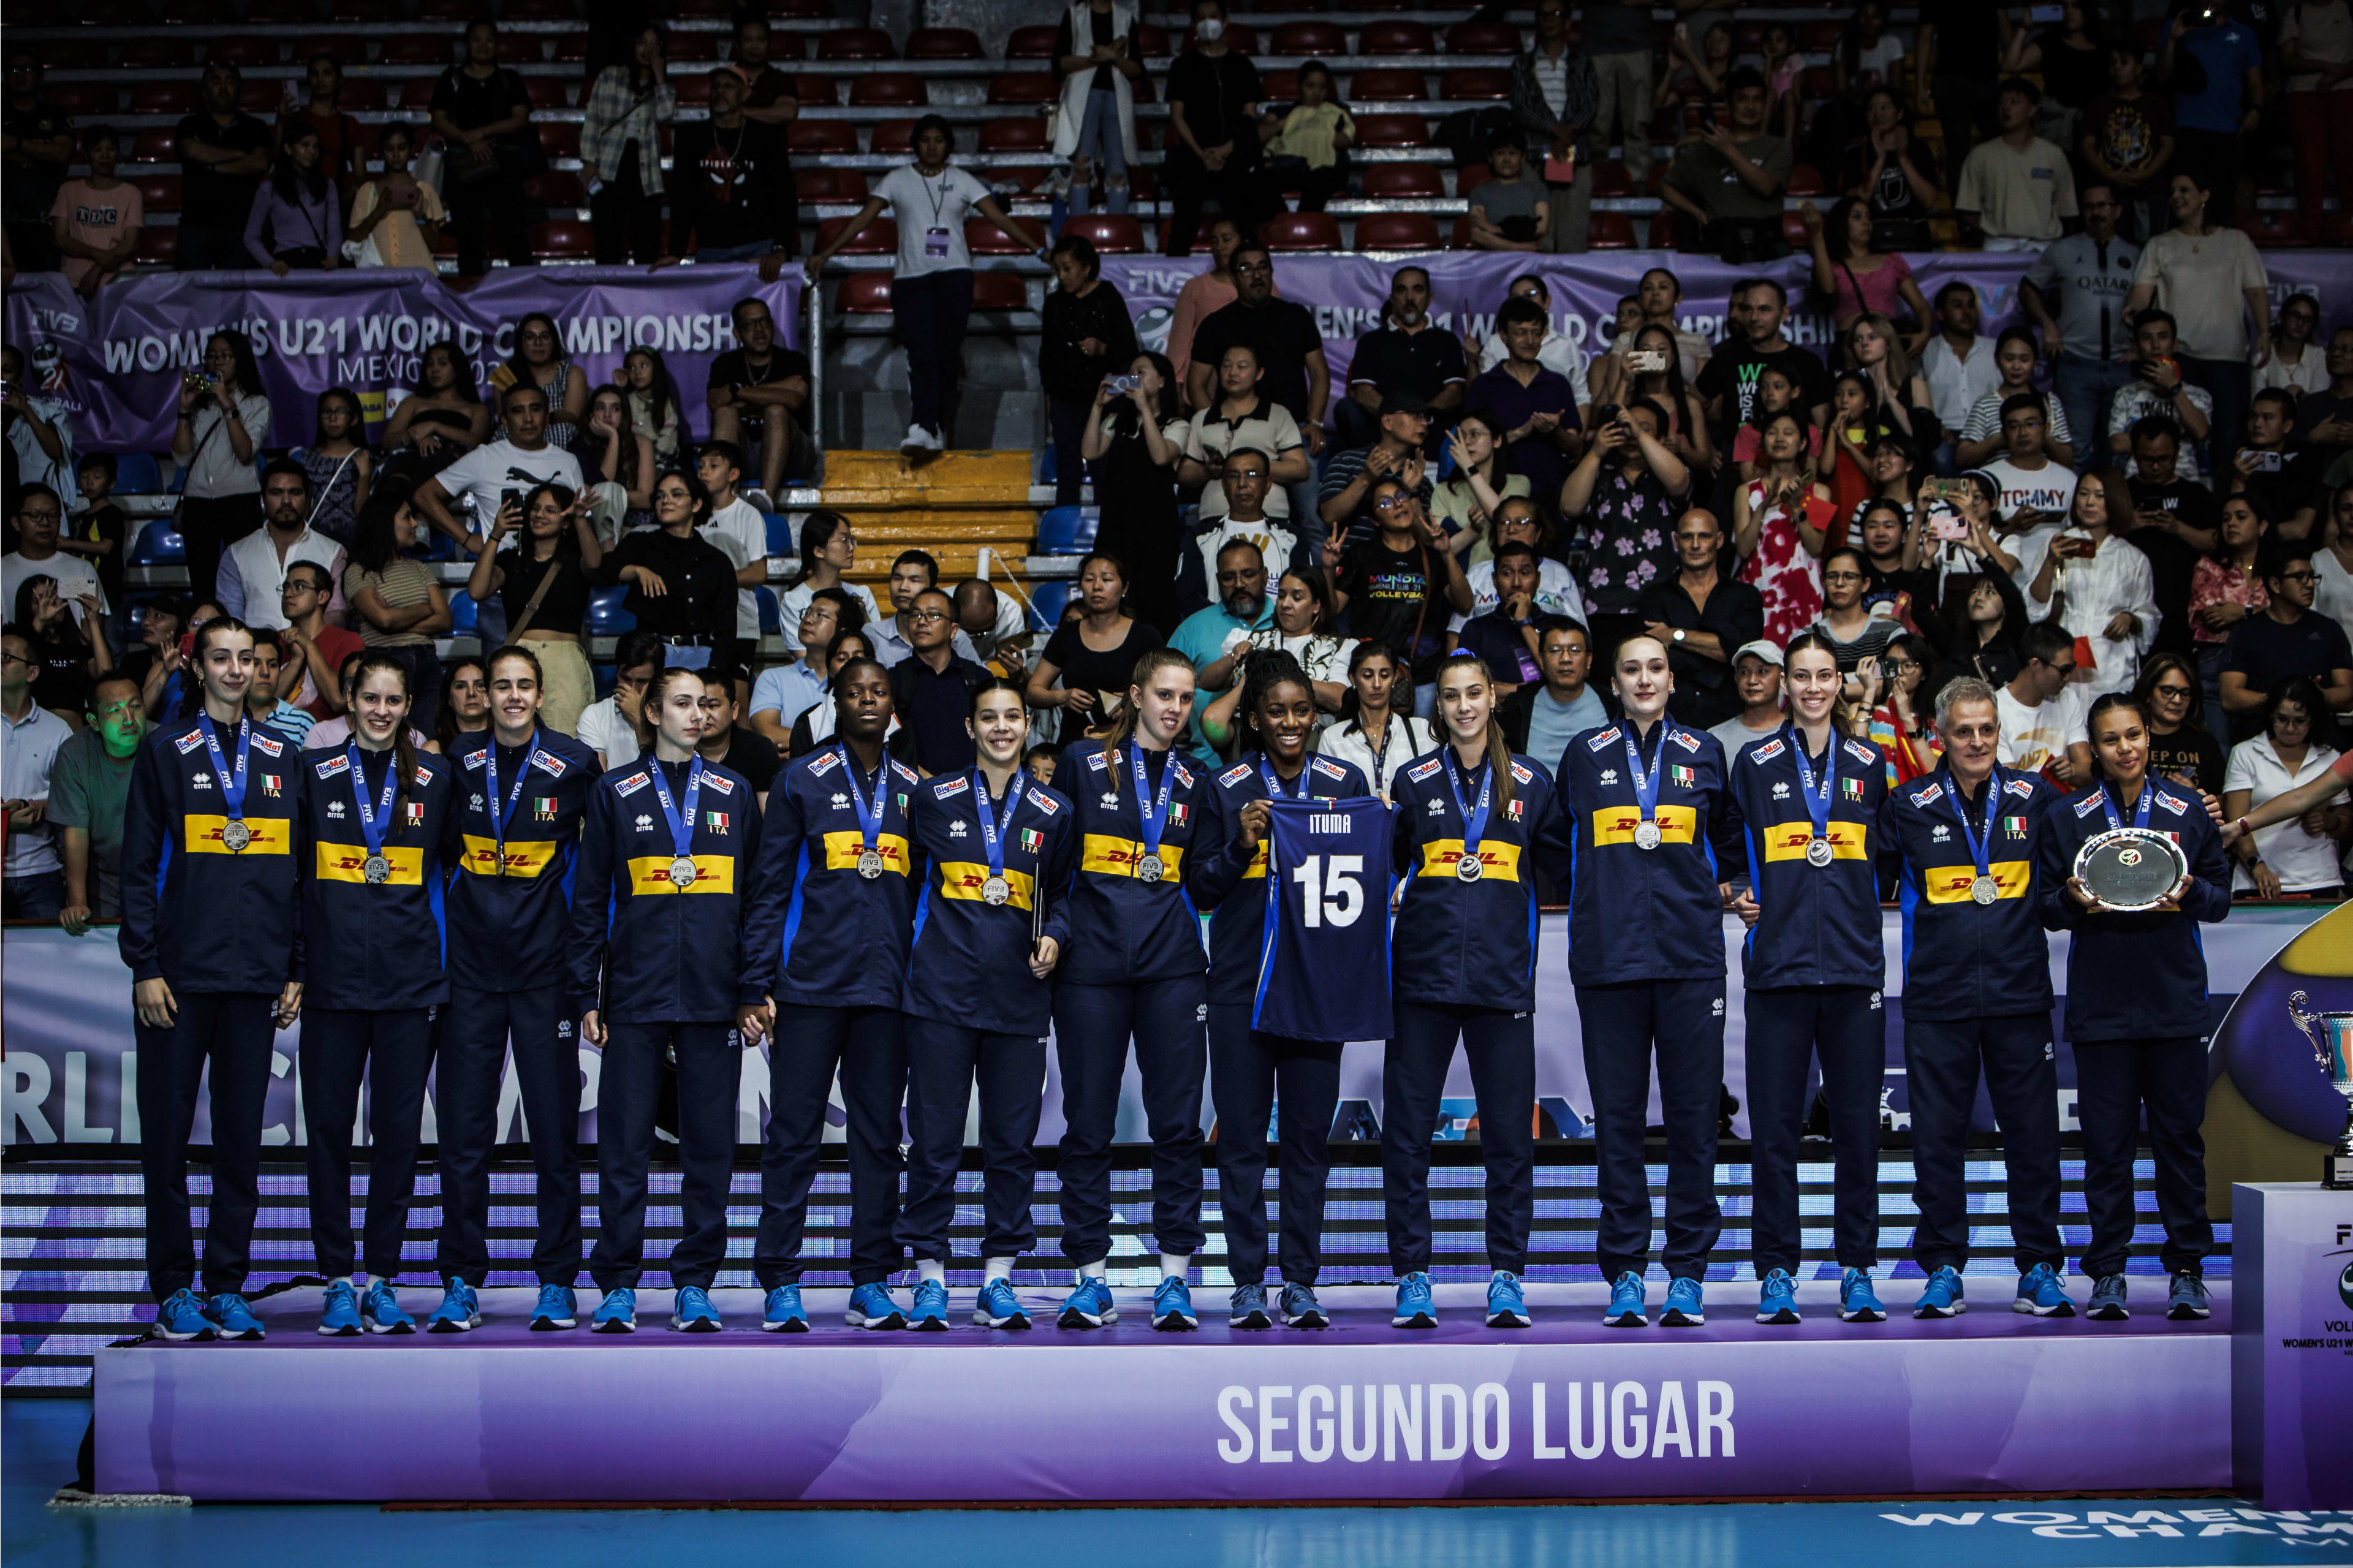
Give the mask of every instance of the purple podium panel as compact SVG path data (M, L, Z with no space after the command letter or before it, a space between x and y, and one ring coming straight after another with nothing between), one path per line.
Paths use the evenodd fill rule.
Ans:
M96 1370L97 1478L100 1491L179 1493L210 1500L1260 1502L1292 1500L1877 1496L2221 1488L2230 1480L2228 1295L2209 1324L2032 1320L1995 1309L1939 1323L1839 1324L1825 1285L1808 1291L1803 1326L1762 1329L1731 1299L1721 1321L1686 1331L1605 1331L1594 1286L1533 1290L1536 1327L1513 1334L1479 1326L1473 1288L1440 1294L1448 1316L1440 1330L1409 1338L1387 1325L1387 1291L1334 1289L1330 1331L1155 1335L1137 1294L1114 1329L1082 1335L1056 1331L1045 1294L1027 1303L1043 1326L1030 1333L875 1333L828 1327L789 1339L757 1333L754 1292L720 1292L729 1331L693 1338L668 1331L662 1293L644 1293L635 1337L528 1334L526 1292L486 1292L491 1323L469 1337L322 1341L312 1334L315 1296L272 1309L268 1343L123 1347L99 1352ZM812 1292L811 1313L838 1325L838 1292Z
M2237 1486L2273 1510L2353 1508L2353 1191L2329 1191L2316 1184L2233 1184L2233 1275L2240 1300L2232 1347L2233 1460Z

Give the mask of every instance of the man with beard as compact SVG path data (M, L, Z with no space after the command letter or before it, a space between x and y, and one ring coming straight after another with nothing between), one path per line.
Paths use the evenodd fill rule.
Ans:
M1387 326L1358 338L1351 365L1347 396L1335 406L1335 423L1343 447L1370 447L1378 437L1378 409L1387 392L1409 391L1422 399L1431 418L1425 445L1433 448L1461 406L1467 384L1467 369L1461 343L1451 332L1434 328L1428 318L1432 289L1427 268L1408 265L1394 275L1386 311Z
M265 468L261 499L266 526L239 539L225 552L216 582L216 601L223 612L259 631L278 631L290 625L282 605L286 574L296 562L312 562L328 571L331 582L340 582L346 554L339 542L309 527L311 501L309 477L298 462L281 458Z
M1272 600L1268 592L1269 570L1261 544L1248 536L1238 536L1222 544L1216 556L1217 601L1194 613L1177 626L1168 645L1190 659L1197 670L1205 668L1257 629L1272 623ZM1219 759L1201 730L1199 716L1209 701L1197 699L1186 744L1196 756L1214 766ZM1229 486L1234 468L1231 458L1227 470Z

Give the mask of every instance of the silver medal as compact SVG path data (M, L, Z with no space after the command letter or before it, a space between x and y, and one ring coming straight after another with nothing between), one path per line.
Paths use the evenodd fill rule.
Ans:
M669 879L673 886L682 890L690 888L697 879L699 873L694 861L691 857L682 855L674 858L669 868Z
M991 875L985 883L982 893L983 901L991 906L1002 906L1009 900L1011 889L1008 879L1000 875Z
M885 858L878 848L866 848L861 850L858 858L856 870L862 879L871 880L881 878L886 868Z
M495 849L493 854L495 870L495 874L502 876L507 873L510 863L506 853L502 848Z
M1137 860L1134 869L1136 878L1147 883L1157 883L1162 879L1166 869L1164 863L1155 855L1146 855Z
M378 885L387 882L391 875L391 867L387 858L382 854L371 854L364 862L364 879L367 883Z
M1825 837L1814 837L1809 841L1806 851L1806 859L1810 866L1817 868L1827 868L1832 863L1834 851L1831 841Z
M1455 864L1455 873L1459 880L1467 883L1478 882L1483 877L1483 866L1478 854L1466 852L1459 857Z
M1639 823L1634 830L1633 840L1638 848L1647 851L1658 848L1662 841L1662 834L1659 824L1652 820L1645 820Z
M1988 875L1976 877L1970 885L1970 896L1978 905L1992 905L1999 897L1999 885L1993 877Z
M224 826L221 836L221 840L225 847L232 853L242 853L252 841L252 834L248 825L243 819L230 819Z

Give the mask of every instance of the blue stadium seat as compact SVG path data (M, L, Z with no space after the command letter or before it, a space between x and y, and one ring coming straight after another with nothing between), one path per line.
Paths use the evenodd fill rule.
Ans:
M461 591L448 595L448 601L452 623L450 632L451 636L467 636L479 632L478 603L469 595Z
M456 542L448 534L426 523L419 518L421 536L417 546L404 552L409 558L431 562L444 562L457 559Z
M1031 589L1031 628L1050 635L1059 624L1062 611L1073 590L1073 583L1069 580L1051 580L1035 584Z
M133 540L125 562L131 566L153 566L185 563L186 558L184 539L173 527L170 518L155 518L142 526Z
M763 516L766 526L766 550L770 556L792 556L798 548L795 527L786 514L776 512L764 512Z
M1058 446L1050 441L1040 449L1038 467L1038 482L1049 484L1058 482Z
M776 594L765 585L754 588L763 636L781 635L783 630L780 605Z
M117 474L114 493L120 495L144 495L164 493L165 489L157 459L152 453L138 451L116 454Z
M622 607L628 590L625 586L592 588L586 629L591 637L613 637L636 628L634 616Z
M1038 552L1048 555L1082 555L1093 547L1100 521L1100 510L1096 507L1062 506L1049 509L1040 517L1038 537Z

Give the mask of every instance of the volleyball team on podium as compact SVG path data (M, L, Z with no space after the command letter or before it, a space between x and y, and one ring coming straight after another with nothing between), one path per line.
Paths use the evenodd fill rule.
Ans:
M1486 1322L1522 1328L1534 1190L1536 868L1564 890L1599 1175L1597 1247L1612 1327L1650 1322L1646 1107L1656 1066L1666 1150L1663 1326L1697 1324L1722 1214L1714 1190L1727 991L1724 912L1741 918L1758 1321L1799 1321L1799 1136L1818 1062L1833 1150L1838 1316L1873 1323L1885 1019L1879 871L1895 864L1905 925L1904 1022L1924 1319L1961 1313L1973 1219L1964 1162L1979 1078L2001 1125L2018 1312L2073 1316L2059 1224L2060 1149L2047 929L2072 930L2065 1023L2079 1070L2094 1317L2124 1317L2137 1129L2154 1142L2169 1317L2205 1318L2202 1118L2209 996L2195 922L2225 917L2230 886L2212 803L2147 771L2147 718L2126 694L2100 698L2088 721L2102 782L2074 796L1998 764L1995 692L1964 679L1939 694L1940 766L1896 788L1848 704L1831 643L1804 634L1786 649L1788 722L1735 755L1666 715L1673 679L1658 639L1629 637L1609 668L1624 716L1546 759L1510 755L1486 666L1459 656L1436 679L1439 749L1397 773L1386 805L1355 766L1313 752L1314 689L1288 654L1253 655L1239 705L1252 747L1221 772L1184 752L1195 671L1166 648L1145 656L1109 734L1070 745L1047 789L1021 768L1029 720L1019 689L993 679L971 696L976 768L927 778L887 752L892 687L881 664L854 658L834 677L835 743L787 763L761 810L744 776L700 758L701 672L664 668L645 694L653 751L600 776L593 752L537 722L542 671L523 647L490 655L491 725L434 755L412 748L406 667L379 654L360 665L346 750L310 754L245 717L253 636L226 618L196 634L197 703L139 752L125 823L121 952L133 972L151 1280L164 1339L261 1338L245 1295L273 1031L298 1017L311 1212L329 1335L417 1331L396 1298L429 1070L436 1069L444 1294L425 1331L477 1327L501 1070L510 1043L537 1173L536 1330L577 1326L579 1042L599 1048L595 1331L634 1330L657 1103L674 1062L683 1232L668 1260L678 1331L716 1331L744 1048L766 1048L771 1086L753 1259L766 1331L805 1331L803 1227L836 1076L847 1118L851 1326L945 1330L955 1181L976 1086L986 1226L975 1325L1029 1329L1010 1273L1028 1252L1050 1022L1061 1089L1060 1250L1077 1273L1060 1327L1111 1323L1112 1142L1132 1045L1153 1148L1155 1329L1191 1330L1190 1258L1202 1245L1201 1096L1211 1090L1235 1328L1324 1327L1314 1288L1341 1058L1385 963L1390 978L1382 1132L1387 1226L1400 1330L1435 1325L1428 1170L1441 1091L1459 1044L1474 1082L1485 1175ZM2069 871L2085 837L2127 822L2177 836L2190 873L2154 911L2104 910ZM1346 886L1268 855L1303 808L1321 832L1356 833L1365 886ZM213 1187L199 1264L185 1166L200 1079L210 1066ZM1280 1105L1280 1292L1269 1301L1264 1130ZM358 1247L351 1227L351 1142L364 1076L374 1153ZM917 1279L904 1304L890 1281L912 1256Z

